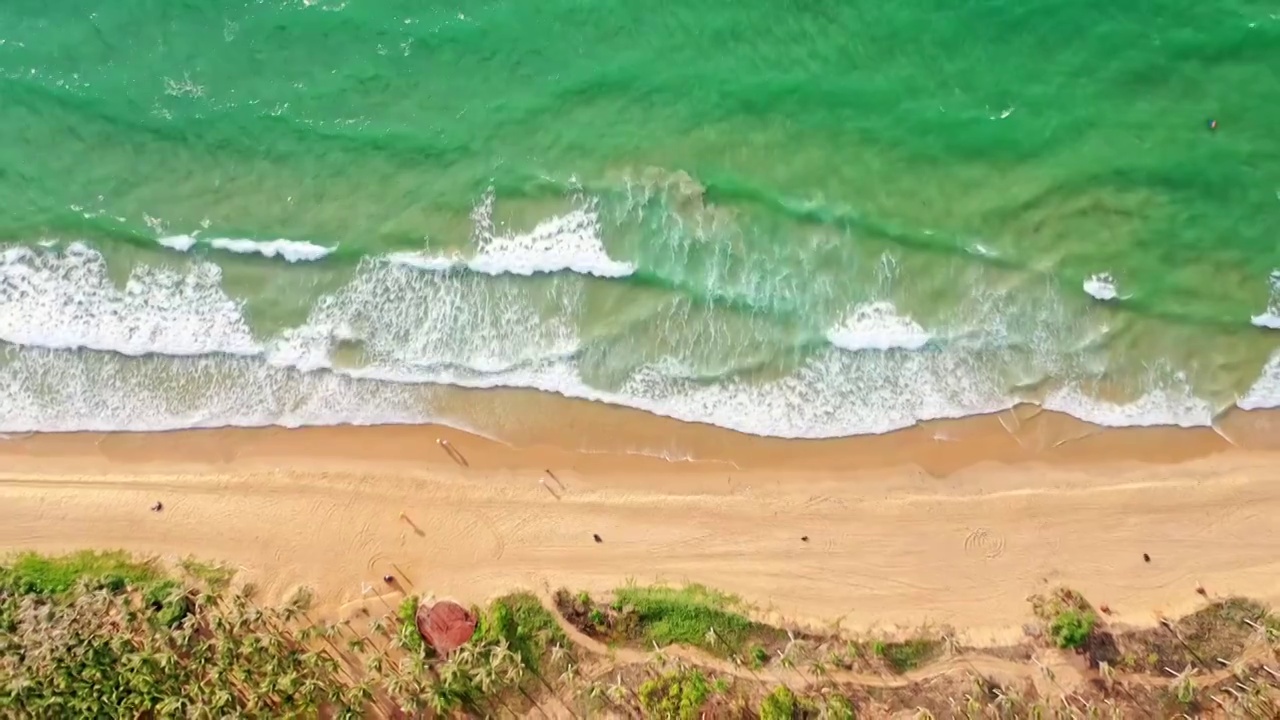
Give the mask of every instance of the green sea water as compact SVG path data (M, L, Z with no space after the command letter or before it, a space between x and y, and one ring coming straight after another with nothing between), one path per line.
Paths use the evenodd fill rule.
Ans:
M763 434L810 437L885 431L924 419L984 412L1029 400L1108 424L1204 424L1226 407L1280 405L1280 367L1269 358L1280 343L1280 189L1280 6L1273 1L985 2L783 0L625 3L612 0L453 2L392 0L209 2L6 0L0 7L0 240L8 245L0 278L0 429L135 429L200 425L457 420L440 417L433 394L449 385L530 387Z

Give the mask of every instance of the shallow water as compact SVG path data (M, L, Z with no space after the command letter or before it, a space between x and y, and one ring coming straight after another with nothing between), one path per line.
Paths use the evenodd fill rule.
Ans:
M15 0L0 8L0 341L0 431L439 421L470 424L436 398L440 385L529 387L767 435L817 437L882 432L930 418L964 416L1031 400L1102 424L1206 424L1227 406L1280 406L1280 275L1280 11L1271 3L977 3L712 0L692 5L565 0L542 2L252 2L225 8L130 0L112 4Z

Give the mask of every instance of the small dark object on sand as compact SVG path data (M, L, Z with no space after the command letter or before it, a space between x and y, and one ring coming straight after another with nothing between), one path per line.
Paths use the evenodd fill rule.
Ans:
M802 542L809 542L809 536L805 535L800 538Z
M1149 563L1151 562L1151 559L1148 553L1143 553L1143 558L1144 562Z
M388 584L392 584L396 581L393 575L388 574L383 576L384 582Z
M163 510L163 506L162 502L158 501L149 509L153 512L159 512Z
M593 534L592 536L595 542L598 543L602 543L603 541L600 535L598 534Z

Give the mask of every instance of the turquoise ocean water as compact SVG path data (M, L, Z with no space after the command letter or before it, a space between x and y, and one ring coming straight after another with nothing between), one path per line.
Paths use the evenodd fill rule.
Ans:
M1280 4L1273 0L985 1L719 0L685 3L602 0L260 0L255 2L10 0L0 3L0 432L475 420L441 411L440 394L453 387L529 387L768 436L825 437L870 433L1033 402L1103 424L1206 424L1227 408L1280 406Z

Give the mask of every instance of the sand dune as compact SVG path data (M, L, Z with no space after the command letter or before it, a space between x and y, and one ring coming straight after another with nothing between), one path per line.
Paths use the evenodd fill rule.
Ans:
M516 450L461 433L442 433L466 466L439 448L418 444L414 462L369 459L359 432L335 430L311 436L324 444L308 452L306 437L267 444L290 454L245 451L222 463L184 458L197 445L218 448L217 435L62 440L55 458L36 444L8 443L0 453L0 548L51 551L117 547L169 557L192 555L229 562L276 596L305 583L332 609L384 591L381 576L393 573L407 590L476 601L518 587L606 590L628 581L700 582L740 594L766 614L816 624L841 619L846 629L949 623L977 644L1007 640L1030 618L1025 596L1057 583L1075 587L1135 625L1153 623L1157 613L1180 614L1198 605L1197 582L1213 595L1246 594L1267 601L1280 599L1280 570L1275 519L1280 509L1280 456L1265 452L1233 452L1171 465L1108 462L1093 465L979 464L939 479L910 467L861 471L760 469L735 470L719 463L674 465L653 459L585 456L544 449ZM166 507L157 514L148 509L157 499Z

